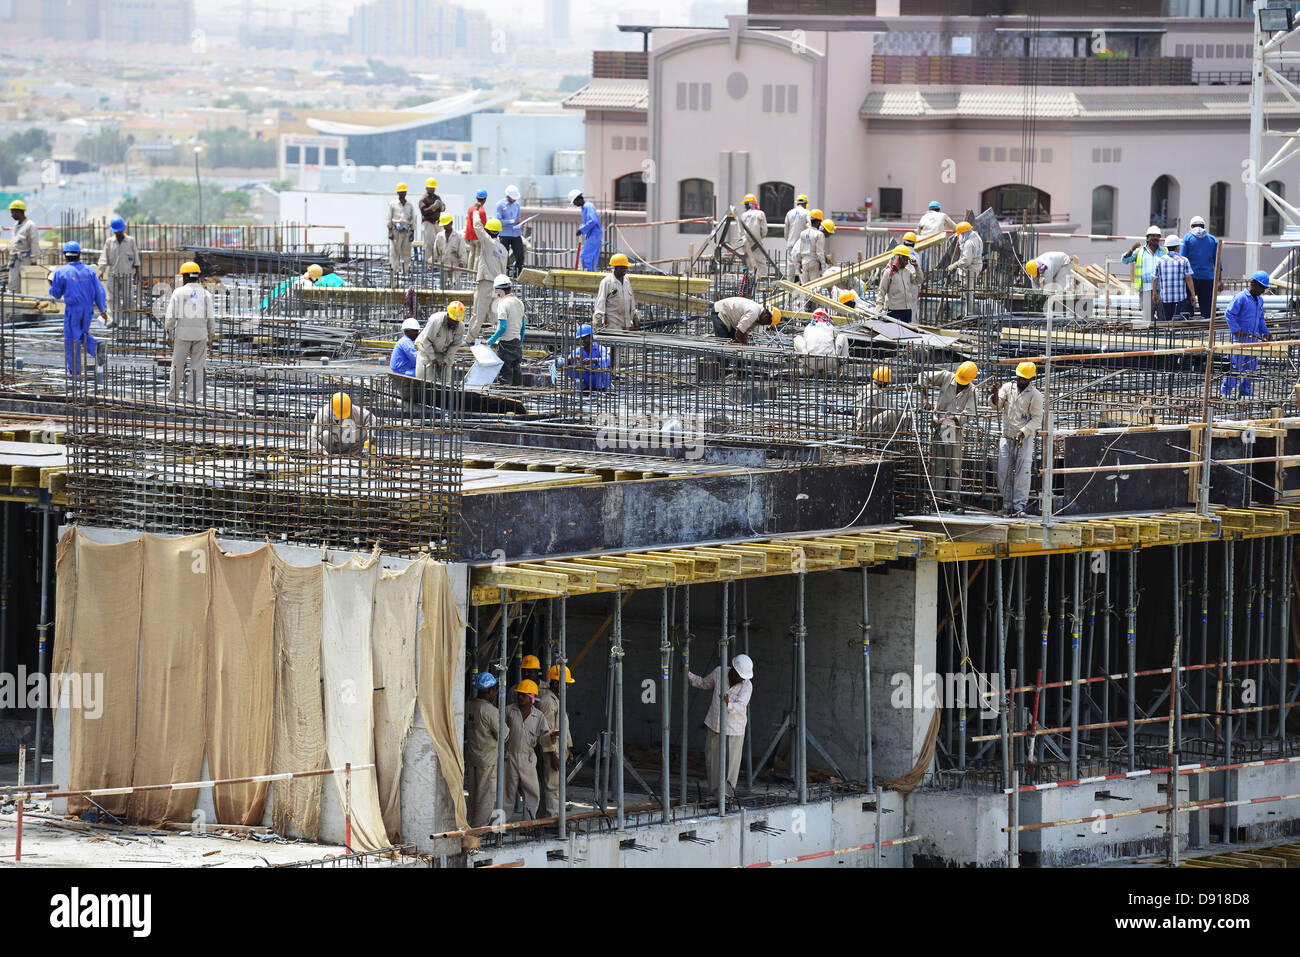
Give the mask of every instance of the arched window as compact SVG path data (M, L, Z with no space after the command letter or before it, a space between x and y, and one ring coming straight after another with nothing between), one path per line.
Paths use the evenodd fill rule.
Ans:
M1282 216L1274 206L1265 198L1261 197L1261 201L1263 205L1263 233L1267 235L1280 235L1282 231ZM1280 199L1285 200L1285 185L1280 181L1270 181L1265 184L1266 188Z
M647 199L646 184L641 170L618 177L614 182L614 200L616 209L639 210L644 210Z
M1050 212L1051 200L1050 194L1031 186L1022 184L1004 184L985 190L981 195L981 208L991 208L999 219L1037 223L1050 221Z
M1210 185L1210 196L1208 222L1209 231L1215 236L1222 237L1227 234L1227 228L1229 212L1229 196L1230 188L1228 183L1220 181Z
M769 222L769 235L784 236L784 216L794 205L795 191L792 184L778 181L771 181L759 184L757 195L760 207Z
M1090 232L1095 235L1113 235L1115 231L1115 214L1117 198L1117 189L1111 186L1098 186L1092 190L1092 203Z
M685 219L703 217L712 219L714 212L714 187L712 181L700 178L693 178L679 181L679 198L678 219ZM697 233L708 234L712 228L711 223L680 223L678 233Z
M1171 228L1178 221L1179 191L1179 183L1171 176L1163 174L1152 183L1150 198L1150 223L1164 228Z

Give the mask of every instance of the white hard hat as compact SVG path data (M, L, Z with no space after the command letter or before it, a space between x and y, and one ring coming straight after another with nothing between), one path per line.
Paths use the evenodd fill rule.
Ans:
M571 204L578 196L582 195L581 190L575 189L571 189L568 194L568 202Z
M413 317L408 317L403 322L401 327L402 331L414 330L418 331L420 327L418 320Z
M503 288L511 288L512 282L507 274L498 274L493 281L493 287L498 289Z
M1172 233L1166 237L1165 242L1166 246L1181 246L1181 237L1176 234Z
M1161 236L1161 228L1155 225L1152 225L1147 229L1146 234L1148 237L1152 235Z
M520 193L519 188L515 185L510 185L505 190L505 196L513 201L517 201L520 197Z
M1190 226L1194 227L1199 226L1204 227L1206 224L1204 218L1198 215L1192 218L1190 222Z
M750 657L745 654L738 654L732 661L732 666L740 677L747 680L752 678L753 674L753 663Z

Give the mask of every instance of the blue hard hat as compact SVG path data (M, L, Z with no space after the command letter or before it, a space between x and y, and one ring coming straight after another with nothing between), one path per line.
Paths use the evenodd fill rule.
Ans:
M1259 270L1251 274L1251 280L1255 281L1261 284L1264 288L1268 289L1270 282L1270 278L1267 272L1263 270Z
M579 337L594 335L592 327L590 324L584 324L579 327L578 332Z
M125 230L125 222L123 218L119 217L114 217L110 223L110 229L114 232L120 232Z
M929 202L928 208L932 210L941 210L941 204L937 200Z
M74 241L70 241L65 244L63 248L63 252L65 255L70 254L81 254L81 248L78 242Z
M480 199L486 199L488 195L487 190L481 189L476 192L476 197Z
M481 691L493 689L498 683L496 678L489 672L480 672L475 682L476 688Z

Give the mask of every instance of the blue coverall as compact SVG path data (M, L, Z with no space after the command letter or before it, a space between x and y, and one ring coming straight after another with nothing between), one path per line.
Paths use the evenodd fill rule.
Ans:
M585 390L601 390L608 389L610 385L610 353L605 347L593 341L592 347L589 351L581 345L570 354L568 361L570 366L569 376L579 380L581 388Z
M1262 298L1254 296L1247 289L1237 294L1224 314L1235 343L1261 342L1269 333L1264 318L1264 309ZM1247 373L1258 369L1258 353L1234 353L1231 359L1231 372L1225 376L1221 388L1221 393L1226 396L1238 391L1241 396L1249 396L1253 394L1251 381Z
M403 332L395 345L390 357L390 371L407 376L413 376L415 372L417 352L414 342L407 334Z
M79 261L72 261L57 269L51 281L50 292L52 299L63 299L65 306L64 330L66 370L73 375L80 375L80 351L83 341L90 358L96 356L96 341L89 331L95 311L104 313L106 309L106 295L104 287L93 269Z
M596 271L598 267L602 242L602 227L594 204L587 200L582 207L582 222L579 231L582 235L581 258L581 269L587 271Z

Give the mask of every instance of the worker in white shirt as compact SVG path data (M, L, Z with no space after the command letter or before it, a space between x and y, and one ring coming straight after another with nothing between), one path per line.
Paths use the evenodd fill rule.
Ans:
M882 269L876 304L892 318L906 322L912 322L918 302L921 283L919 266L915 266L912 259L913 251L905 245L900 244L893 249L893 255L887 265Z
M539 688L536 704L543 714L549 727L557 735L543 741L541 748L543 756L544 814L548 816L556 816L559 810L559 779L560 773L558 732L560 728L559 666L552 666L548 673L548 682ZM574 759L571 726L565 722L567 764L573 763ZM565 683L570 686L574 681L569 668L565 667Z
M109 222L114 237L106 241L98 259L101 275L104 279L110 303L115 316L124 311L130 301L132 292L139 280L141 262L137 241L126 233L126 225L123 217L115 217Z
M476 696L465 702L465 782L469 793L468 822L471 827L482 827L490 823L496 799L497 781L497 743L501 730L500 715L494 700L497 696L497 680L490 672L480 672L475 681ZM509 741L508 727L505 732Z
M390 268L395 283L397 276L407 271L411 264L411 252L416 220L415 208L407 199L407 183L398 183L396 187L396 199L389 204L386 226L390 249Z
M826 251L826 234L823 228L823 212L819 209L814 209L809 213L810 224L799 236L794 253L794 264L799 283L805 286L821 276L823 270L831 264Z
M505 718L508 731L506 745L506 773L504 794L506 813L514 806L516 794L522 795L525 819L536 819L540 800L540 789L536 765L537 761L536 750L538 746L553 738L558 741L558 731L552 731L544 714L535 704L539 689L535 681L524 679L515 687L515 702L507 707Z
M733 790L737 782L752 689L753 663L748 655L738 654L732 661L727 673L727 689L720 695L726 707L725 727L720 725L718 712L719 698L717 688L721 674L720 665L707 676L702 678L688 671L687 676L692 687L711 691L709 711L705 719L706 735L706 753L710 794L717 793L720 776L720 726L726 733L726 780Z
M462 325L466 310L461 301L451 301L446 310L431 314L424 327L415 340L416 355L415 378L431 381L439 374L449 375L462 339L463 330Z
M964 434L966 425L973 419L977 410L977 396L972 384L979 372L975 362L965 361L953 372L943 369L918 373L918 385L923 389L938 388L939 394L934 407L932 456L928 464L933 492L939 501L960 504L960 493Z
M513 294L510 278L504 273L497 276L494 282L493 314L497 320L497 327L487 342L488 347L496 346L497 355L503 363L500 373L501 384L522 385L522 343L526 334L526 314L522 301Z
M957 224L954 229L960 244L960 250L957 260L946 268L949 273L958 270L958 280L969 290L977 280L982 269L983 245L982 239L969 222L964 221Z
M170 386L168 396L170 401L177 401L188 361L190 373L186 394L186 401L195 402L204 394L206 360L211 340L215 333L215 306L212 294L199 283L200 269L197 263L191 261L181 264L180 271L182 285L173 291L166 307L164 329L168 344L173 349Z
M758 326L775 326L781 322L781 311L775 307L770 308L758 302L742 297L729 297L711 304L709 314L712 321L713 334L719 338L730 339L740 344L747 344L751 332Z
M762 243L768 233L768 222L754 194L746 194L742 200L743 209L739 218L739 230L745 262L748 270L752 272L759 272Z
M468 245L463 234L453 229L453 215L444 211L440 216L439 223L440 229L434 240L432 255L436 264L448 270L458 268L467 270L469 259ZM443 282L450 282L454 279L453 275L447 275Z
M13 294L19 294L21 290L21 270L23 266L36 264L40 249L39 233L37 227L26 215L26 204L21 200L14 200L8 205L14 222L13 233L8 246L9 258L9 269L7 291Z
M630 281L626 278L630 264L628 256L617 252L608 259L613 272L603 277L599 286L593 310L593 323L617 331L636 329L640 319Z
M798 273L794 260L794 253L802 232L810 225L810 220L808 208L808 196L801 194L796 197L795 204L788 212L785 217L785 227L787 274L787 278L791 280L797 280Z
M1049 251L1027 261L1024 267L1026 272L1035 282L1036 288L1052 290L1065 290L1069 284L1073 268L1078 259L1063 251Z
M834 371L838 369L841 360L848 357L849 353L847 336L836 333L830 314L824 309L818 308L812 315L812 321L793 340L794 352L800 356L799 362L802 369L813 371ZM844 291L840 297L840 302L852 308L856 297L851 291Z
M501 222L494 217L481 224L472 210L467 225L470 246L475 251L477 283L473 306L473 316L465 331L467 342L472 342L489 326L491 317L495 314L493 289L495 280L506 272L509 252L497 237L501 229Z
M1037 374L1034 362L1024 361L1016 366L1017 380L1003 384L1000 389L995 388L989 398L1001 417L1002 431L999 443L998 468L998 482L1003 502L1003 514L1010 517L1023 517L1026 513L1030 490L1035 436L1042 426L1044 415L1043 397L1032 381Z
M859 433L869 434L882 441L888 440L897 430L901 415L895 404L901 401L897 398L898 392L892 385L892 370L887 366L881 365L873 370L871 380L866 384L855 418L855 427Z
M928 236L937 234L949 229L954 229L957 224L943 211L939 202L935 200L929 203L927 212L923 214L918 224L916 232L919 240Z

